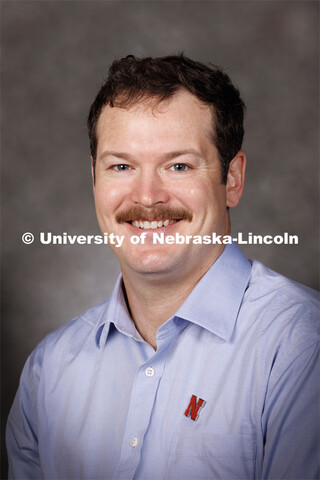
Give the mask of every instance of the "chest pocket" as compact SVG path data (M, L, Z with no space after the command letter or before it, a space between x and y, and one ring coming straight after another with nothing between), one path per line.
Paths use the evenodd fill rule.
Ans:
M181 437L177 435L174 436L168 459L167 472L166 478L169 480L202 480L206 479L209 480L221 479L225 480L246 479L254 479L254 472L256 449L253 435L230 435L197 433Z

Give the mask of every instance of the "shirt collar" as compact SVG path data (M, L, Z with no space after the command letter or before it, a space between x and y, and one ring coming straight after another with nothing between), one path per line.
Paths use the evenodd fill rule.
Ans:
M99 346L103 345L107 338L110 328L110 324L113 323L119 331L130 336L134 336L141 339L142 338L137 331L134 323L129 313L123 291L122 284L122 275L120 274L117 280L113 291L109 300L106 308L99 322L96 338L96 341Z
M226 341L230 340L242 301L246 289L251 275L251 264L236 245L234 243L226 245L222 253L208 271L198 283L185 301L176 312L175 316L192 322L212 332Z
M174 316L194 323L210 331L226 341L230 340L243 297L249 281L251 272L251 264L233 242L227 245L216 261L198 283L184 302L179 308ZM122 276L120 275L104 312L101 317L98 327L96 338L98 346L103 345L107 338L111 322L115 325L118 330L130 336L142 339L137 331L128 311L122 288Z

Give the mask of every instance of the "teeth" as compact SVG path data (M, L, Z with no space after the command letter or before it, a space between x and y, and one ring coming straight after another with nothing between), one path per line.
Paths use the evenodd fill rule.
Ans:
M132 222L133 225L141 229L153 229L160 228L163 226L167 227L170 223L171 224L175 222L173 220L169 220L161 221L163 220L158 221L154 221L150 222L146 221L139 221L137 220Z

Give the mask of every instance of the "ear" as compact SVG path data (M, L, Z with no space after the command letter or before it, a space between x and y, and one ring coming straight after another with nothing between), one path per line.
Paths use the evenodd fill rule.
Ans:
M93 188L93 192L95 192L95 172L93 162L93 158L94 157L90 156L91 162L91 170L92 180Z
M246 157L243 151L239 151L230 163L229 168L227 179L226 188L226 199L227 207L231 208L237 206L241 198L244 186L245 175L246 161Z

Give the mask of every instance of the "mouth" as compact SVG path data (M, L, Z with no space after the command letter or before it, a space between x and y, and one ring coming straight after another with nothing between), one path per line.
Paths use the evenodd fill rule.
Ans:
M144 230L156 229L159 228L166 227L173 224L181 220L179 220L165 219L167 220L160 220L144 221L138 220L130 221L129 223L138 228Z
M115 219L119 224L123 223L129 225L133 228L136 229L152 231L174 228L175 224L184 220L190 222L192 221L192 213L186 208L161 207L146 209L138 205L127 210L117 213Z

